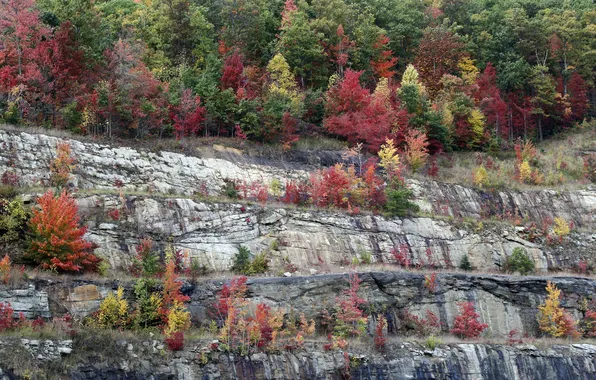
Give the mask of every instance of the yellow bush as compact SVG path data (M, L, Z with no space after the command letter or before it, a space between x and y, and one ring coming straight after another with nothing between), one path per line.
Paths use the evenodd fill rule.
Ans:
M179 300L175 300L173 305L169 310L167 318L168 321L163 333L167 336L171 336L174 332L182 332L186 330L190 327L190 314Z
M128 322L126 321L128 314L128 303L123 296L123 288L119 287L115 295L111 293L102 301L95 322L97 326L104 328L114 328L123 327Z
M570 226L569 224L564 218L560 217L555 217L554 220L554 224L553 231L556 235L560 237L567 236L570 232Z
M473 184L481 188L488 185L489 181L488 174L487 170L482 166L480 166L473 171Z
M574 321L571 317L560 305L561 292L556 286L548 280L546 288L548 295L544 303L538 306L538 321L540 330L554 337L562 337L564 336L577 337L579 334L577 330L577 321Z
M528 161L526 160L525 160L520 164L519 169L519 173L521 182L528 183L530 180L532 176L532 169Z

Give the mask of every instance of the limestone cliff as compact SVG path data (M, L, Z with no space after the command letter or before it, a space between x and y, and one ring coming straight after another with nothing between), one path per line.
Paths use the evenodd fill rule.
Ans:
M174 193L189 195L207 192L210 196L220 194L225 179L269 182L274 179L302 178L310 167L267 161L267 165L257 165L258 160L249 160L240 153L226 153L225 158L189 156L177 153L147 151L68 140L78 163L72 179L76 188L117 192L121 183L124 194L141 191L147 194L138 196L125 195L79 196L81 210L90 227L89 238L99 245L99 250L115 268L127 268L133 253L132 248L144 234L162 243L172 240L176 248L185 249L210 270L227 270L239 245L248 245L255 254L273 246L272 257L279 265L288 261L304 269L319 263L334 264L346 262L363 253L371 254L374 262L392 262L391 248L406 245L413 262L420 264L429 257L441 267L457 266L461 257L467 254L478 269L499 269L515 247L524 247L534 260L538 270L572 268L596 250L596 235L591 232L596 226L596 190L560 192L550 191L504 191L489 193L460 186L428 182L410 181L423 212L440 218L423 217L404 219L388 219L374 215L353 216L325 211L292 209L235 204L208 203L180 197L164 198L163 195ZM0 131L0 173L8 169L16 171L23 185L45 185L49 176L49 163L54 157L57 138L45 135ZM526 241L522 228L514 228L506 221L515 218L540 223L556 216L562 217L578 226L576 233L562 245L542 246ZM461 219L478 222L484 217L505 223L462 225ZM115 222L107 214L114 209L122 210L122 218Z

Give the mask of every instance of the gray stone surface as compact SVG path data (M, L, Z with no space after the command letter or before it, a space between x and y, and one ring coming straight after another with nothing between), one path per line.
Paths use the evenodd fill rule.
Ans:
M556 268L573 268L582 257L591 259L590 253L596 251L596 240L587 234L575 233L562 244L543 246L525 240L522 232L506 224L486 223L480 228L472 228L452 219L434 219L429 217L391 218L366 214L352 216L344 213L325 210L265 207L235 203L208 203L185 198L168 198L141 196L78 196L79 210L89 226L88 238L99 246L97 251L107 259L114 268L127 268L136 253L134 248L142 237L147 236L163 246L167 242L188 253L189 258L195 258L209 270L229 270L240 245L248 246L254 254L267 250L273 266L283 271L285 263L292 263L305 273L317 265L344 265L361 256L370 254L373 263L395 263L392 248L401 246L406 250L412 266L434 264L442 268L457 267L466 254L475 268L487 270L500 269L516 247L524 248L533 261L538 272ZM120 210L120 220L114 220L107 215L114 209Z
M14 311L14 316L18 317L21 312L29 319L34 319L40 316L46 318L50 317L50 313L48 295L44 290L36 290L35 286L31 285L21 289L9 289L0 287L0 302L9 303Z
M208 363L201 363L197 352L200 347L193 343L183 351L173 354L156 349L158 341L131 344L116 357L100 362L93 360L96 354L91 347L79 348L77 355L78 361L71 364L70 369L59 369L60 357L54 354L55 350L41 350L24 339L21 343L33 355L37 354L38 368L36 374L44 374L44 362L53 361L52 373L58 378L83 379L178 379L183 380L206 379L305 379L314 380L351 378L356 379L417 379L506 380L572 380L593 379L596 375L596 346L588 344L563 345L541 348L530 345L509 346L481 344L456 344L442 345L431 351L417 343L405 343L390 344L384 355L352 349L348 356L349 364L341 351L326 352L315 346L303 351L268 354L259 353L244 357L215 352L208 355ZM23 368L11 368L5 363L5 358L0 357L0 378L13 379L24 379L17 374L25 372ZM56 347L69 346L69 342L54 342L46 341L42 345ZM6 350L7 345L0 341L0 352Z
M126 147L114 147L59 138L39 134L17 133L0 130L0 173L7 169L15 170L24 185L46 185L49 179L49 166L56 154L56 144L60 141L68 141L77 162L73 177L73 184L82 189L117 189L116 184L119 180L126 191L148 191L167 194L171 193L191 195L196 192L200 193L205 187L212 196L219 193L224 183L224 179L230 179L249 182L259 180L269 184L273 178L300 177L304 175L303 171L254 165L249 163L242 164L216 158L202 158L164 151L157 153L149 152Z

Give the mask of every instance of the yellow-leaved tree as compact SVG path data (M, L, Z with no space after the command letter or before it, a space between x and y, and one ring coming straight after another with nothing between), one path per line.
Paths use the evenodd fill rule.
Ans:
M302 107L303 97L299 90L293 74L291 73L289 65L282 54L278 53L270 60L267 66L267 70L271 82L268 89L268 97L278 97L290 99L292 114L298 115L300 112Z
M579 337L580 334L577 329L577 321L574 321L572 317L564 308L560 306L561 292L554 283L548 281L547 284L546 290L548 294L544 303L538 306L538 316L537 318L540 330L548 334L553 337L570 337L574 338Z

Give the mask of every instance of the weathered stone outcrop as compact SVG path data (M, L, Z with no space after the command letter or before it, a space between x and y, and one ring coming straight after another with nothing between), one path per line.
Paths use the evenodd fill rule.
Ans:
M524 247L540 270L575 267L581 258L588 258L596 249L596 190L557 192L551 190L533 191L505 191L490 193L455 185L432 182L410 181L423 211L456 219L411 218L391 220L375 216L349 216L345 214L256 207L230 204L211 204L185 199L162 199L159 195L173 192L187 195L207 192L212 195L220 193L226 178L243 181L261 180L267 183L275 178L281 180L303 177L306 172L297 165L258 165L242 156L241 152L234 153L235 161L217 158L201 158L166 152L155 153L124 147L115 147L69 140L78 162L73 181L78 188L116 190L118 181L126 191L150 191L157 195L153 198L144 196L136 197L97 196L79 199L85 214L92 217L89 237L99 244L99 250L116 267L127 267L133 254L132 248L143 234L165 242L171 237L176 248L186 249L209 269L227 269L240 244L247 245L256 253L276 243L279 248L271 252L275 261L288 261L299 266L348 261L362 253L371 253L375 262L392 261L390 251L395 245L408 247L413 263L425 261L427 248L435 262L443 266L456 265L464 255L471 256L472 264L481 269L499 268L515 247ZM34 185L48 182L50 161L54 158L57 138L38 134L0 131L0 173L7 169L16 171L23 184ZM479 221L483 217L493 217L497 220L533 220L538 222L560 216L580 227L581 231L561 245L546 247L530 243L512 227L477 229L463 228L454 221L463 218ZM106 216L113 209L121 209L123 216L117 223Z
M342 351L326 352L315 346L303 351L274 354L258 354L242 357L221 353L209 353L207 363L202 363L197 351L198 346L192 344L186 350L173 354L163 352L163 345L157 341L132 344L122 341L119 356L109 361L100 362L93 360L92 347L75 349L71 355L77 355L78 360L68 359L72 366L69 371L59 367L60 359L52 356L54 367L39 365L35 371L30 371L28 379L43 373L45 368L51 368L44 374L50 378L91 379L252 379L304 379L315 380L352 378L357 379L417 379L506 380L533 380L538 378L548 380L570 380L593 379L596 375L596 346L586 344L564 345L541 349L529 344L513 346L478 344L453 344L440 346L432 351L418 344L405 342L389 345L387 352L383 355L367 352L351 352L347 362ZM26 368L11 368L0 356L0 379L22 379ZM48 361L43 354L39 354L36 362ZM0 344L0 352L6 352L7 345Z
M533 260L538 271L561 267L573 267L580 257L589 257L596 249L596 234L575 234L562 245L543 247L525 240L518 230L506 224L497 223L468 226L449 218L435 219L429 217L393 218L371 215L349 215L345 213L310 209L280 208L234 203L208 203L186 198L171 198L105 195L105 196L78 196L79 210L89 226L88 238L98 244L98 252L109 260L113 267L127 268L135 254L134 247L144 235L162 243L170 242L178 249L186 250L190 257L196 259L209 270L228 270L240 245L248 246L253 253L268 251L273 264L279 269L289 262L304 270L319 265L343 265L360 256L370 254L373 263L395 263L391 250L395 247L401 247L408 252L412 265L434 264L446 268L457 266L466 254L474 267L487 270L500 269L516 247L523 247ZM119 209L119 219L115 220L107 215L114 209Z
M9 303L14 312L15 317L18 317L21 312L26 318L36 318L39 316L46 318L51 316L49 305L48 296L45 291L37 289L32 285L22 289L3 289L1 284L0 287L0 302Z
M458 314L458 302L473 301L483 321L489 324L488 336L505 339L511 330L532 335L539 334L536 319L537 307L545 300L547 280L554 281L564 295L562 304L575 318L582 319L586 302L596 301L596 281L584 278L562 277L551 278L456 274L437 274L436 289L432 291L425 287L425 275L411 272L372 272L358 274L362 281L359 293L367 302L371 310L383 312L389 322L390 331L401 336L411 333L404 322L405 310L423 317L428 309L440 318L445 334L451 329L454 317ZM348 286L348 275L335 274L303 277L248 278L249 290L248 297L256 303L263 302L273 307L303 312L309 318L318 318L323 309L333 309L337 299ZM122 285L133 303L133 282L114 282L94 283L87 281L76 281L64 282L44 280L36 280L35 285L38 293L47 295L45 299L40 299L28 309L49 309L54 317L68 312L78 317L88 315L97 309L101 301L107 294ZM223 281L204 281L194 284L187 283L182 290L191 298L188 307L195 320L203 321L212 317L211 309L216 296L222 287ZM22 293L13 289L11 301L17 305L31 300L25 294L23 300L15 296ZM1 295L7 293L0 292L0 303L4 301Z
M403 313L405 309L423 318L427 309L433 312L442 320L444 332L448 332L458 311L458 302L473 301L483 321L489 324L488 336L505 338L511 330L534 335L539 333L536 319L537 307L545 300L547 280L554 281L564 295L563 306L577 318L582 317L583 301L589 302L596 293L596 282L590 279L567 277L525 277L455 274L437 274L437 289L432 292L425 287L425 275L406 272L372 272L358 274L361 281L360 294L369 304L372 310L383 310L390 326L390 330L400 334L409 333L404 325ZM256 302L263 302L276 307L297 310L312 318L317 317L323 309L333 307L337 298L348 286L348 275L337 274L303 277L249 279L249 297ZM191 298L190 309L199 320L208 317L215 293L222 285L214 283L204 283L196 286L190 294Z
M516 219L540 222L546 220L552 220L556 217L561 217L568 221L573 221L577 227L592 231L596 226L596 188L592 187L588 190L564 191L557 191L548 189L542 190L486 192L458 185L429 181L422 182L411 180L411 184L418 196L418 202L423 210L437 214L463 218L472 218L476 219L492 217L511 221Z
M236 162L215 158L202 158L164 151L155 153L126 147L116 147L67 139L77 160L76 168L73 174L73 185L82 189L108 189L117 190L119 185L126 191L135 191L190 195L207 191L212 195L219 193L224 185L224 179L236 180L249 182L259 180L269 184L273 178L282 178L303 177L304 171L284 167L284 165L273 166L255 165L238 154ZM56 155L56 143L63 140L55 137L39 134L17 133L0 130L0 172L10 169L15 171L24 185L46 185L49 181L49 165Z

